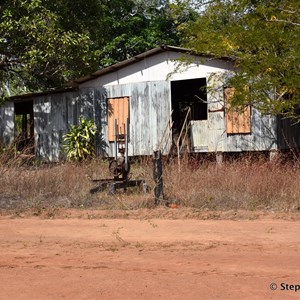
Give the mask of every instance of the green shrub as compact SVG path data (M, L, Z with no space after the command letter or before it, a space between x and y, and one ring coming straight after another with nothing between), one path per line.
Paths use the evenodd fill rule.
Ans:
M72 125L68 133L64 135L64 141L63 150L67 155L67 159L70 160L79 161L85 159L90 158L94 156L95 148L95 141L96 127L94 121L85 119L82 115L79 120L79 125Z

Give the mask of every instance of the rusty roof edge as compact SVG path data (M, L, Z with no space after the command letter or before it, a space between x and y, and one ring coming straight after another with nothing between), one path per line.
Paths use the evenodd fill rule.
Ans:
M75 86L71 87L57 89L54 89L46 91L39 92L35 92L24 94L17 95L9 97L9 100L12 101L16 101L25 99L39 96L43 96L53 94L65 92L73 91L77 90L77 87L73 87Z

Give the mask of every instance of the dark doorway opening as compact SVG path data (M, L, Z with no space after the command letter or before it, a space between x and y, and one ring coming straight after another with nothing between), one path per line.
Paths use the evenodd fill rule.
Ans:
M194 79L175 81L171 81L171 96L173 115L173 120L174 124L173 126L173 130L175 134L180 132L182 126L188 109L190 106L191 110L191 120L207 120L208 112L207 103L206 82L206 78L198 78Z
M15 127L16 141L16 145L17 151L21 151L27 154L34 154L34 132L33 109L33 101L28 101L24 102L15 102Z

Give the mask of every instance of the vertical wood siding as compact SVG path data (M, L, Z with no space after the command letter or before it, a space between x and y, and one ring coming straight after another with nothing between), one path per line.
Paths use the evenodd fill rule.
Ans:
M261 151L277 149L277 127L276 118L271 116L264 116L254 109L251 110L250 122L251 126L248 134L228 134L226 131L226 121L225 102L222 83L216 77L210 75L207 79L208 85L215 87L207 94L208 108L208 121L193 121L191 131L194 152L214 152L218 151L227 152L254 151Z
M101 108L101 97L103 94L101 90L88 89L80 90L80 91L56 94L34 98L34 118L35 138L36 152L37 156L50 161L55 161L65 156L62 151L63 135L67 132L71 125L76 125L81 115L89 119L95 120L98 130L98 134L96 139L97 151L98 154L105 151L103 140L101 133L101 128L102 124L101 113L95 111L95 107L99 107L99 111Z
M147 82L126 84L106 87L108 98L114 98L128 96L129 100L130 127L129 156L146 155L152 155L153 149L156 149L159 143L166 125L169 119L171 109L170 106L170 83L167 81L159 81L155 82ZM108 152L109 156L114 156L112 143L109 143ZM170 144L165 149L166 154L169 150ZM106 129L106 137L108 134L108 129Z
M287 119L283 119L279 117L277 118L278 126L277 132L278 140L278 145L279 149L287 149L300 147L300 123L293 120Z
M14 137L15 126L14 125L14 103L12 102L8 102L1 106L0 107L0 143L4 145L8 145L13 141Z
M96 154L114 156L113 144L109 140L108 122L109 118L108 99L129 97L130 132L129 151L129 156L151 155L153 150L157 148L166 125L169 120L171 109L170 81L155 81L153 82L143 82L94 88L85 88L77 91L33 97L34 121L36 154L40 157L52 161L59 160L63 155L61 151L63 136L72 124L77 124L80 114L94 120L98 129L96 141ZM299 124L294 127L285 120L278 121L275 117L261 115L256 109L251 110L251 134L227 134L226 129L226 116L223 110L225 106L223 88L220 82L214 81L218 88L214 92L210 92L207 96L208 106L208 116L207 120L192 121L191 136L193 151L198 152L210 152L221 151L225 152L248 151L263 151L300 145ZM1 141L11 142L14 136L14 103L10 102L0 108L0 135ZM169 143L165 149L164 155L171 149Z

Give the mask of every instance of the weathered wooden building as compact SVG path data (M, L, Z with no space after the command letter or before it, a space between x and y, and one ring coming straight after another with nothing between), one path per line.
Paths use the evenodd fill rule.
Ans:
M16 118L21 119L24 138L31 142L35 154L39 157L52 161L62 158L61 146L63 141L63 134L67 132L70 125L77 123L80 115L93 119L98 127L96 153L113 156L114 120L118 121L120 131L124 130L124 120L129 117L129 156L152 155L153 149L162 148L165 155L169 152L173 143L177 141L183 126L190 125L187 132L190 152L217 152L270 151L300 146L299 125L291 126L288 120L281 120L276 117L261 114L248 106L242 114L229 110L231 89L225 87L223 78L233 70L234 64L230 59L218 59L206 56L197 56L182 48L167 46L163 46L151 50L74 81L71 87L62 90L16 96L11 98L5 105L0 107L0 140L5 144L12 142L16 135ZM184 56L188 58L185 64L180 64L179 60ZM185 118L187 122L183 125Z

